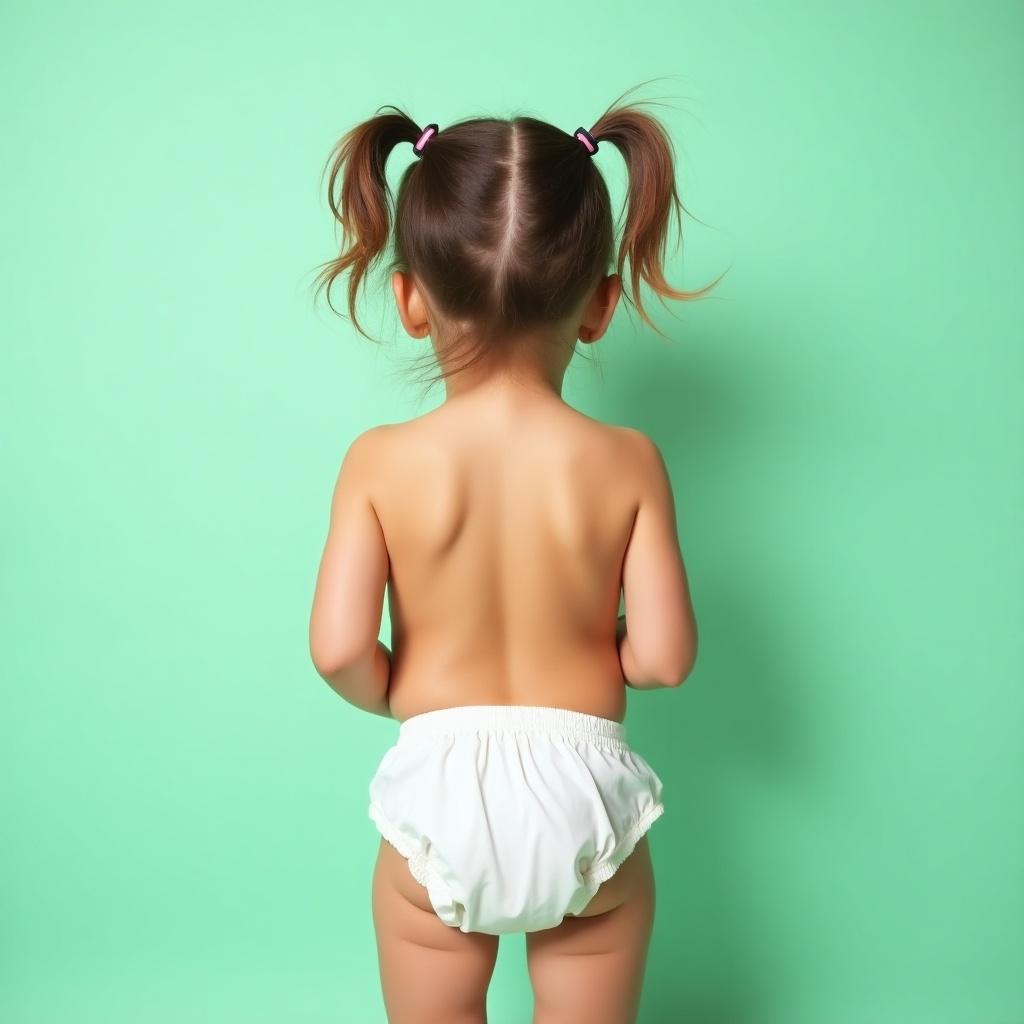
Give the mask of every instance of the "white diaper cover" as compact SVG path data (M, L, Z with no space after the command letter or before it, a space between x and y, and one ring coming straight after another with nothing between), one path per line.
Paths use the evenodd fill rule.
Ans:
M649 763L628 746L625 726L618 721L563 708L525 705L466 705L420 713L400 723L398 739L384 754L369 785L369 814L382 836L406 858L413 877L426 888L433 908L443 922L462 931L495 934L536 931L557 926L566 915L581 913L602 883L612 876L664 810L661 780Z

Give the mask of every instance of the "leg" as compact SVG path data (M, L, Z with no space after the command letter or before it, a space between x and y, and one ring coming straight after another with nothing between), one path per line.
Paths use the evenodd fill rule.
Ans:
M372 910L377 943L382 989L389 1024L486 1024L486 995L496 962L499 936L480 933L465 933L442 922L434 911L425 888L411 875L406 859L382 837L374 870L372 888Z
M568 916L556 927L526 934L528 968L535 998L534 1024L635 1024L655 911L655 880L646 834L613 876L603 883L580 916Z

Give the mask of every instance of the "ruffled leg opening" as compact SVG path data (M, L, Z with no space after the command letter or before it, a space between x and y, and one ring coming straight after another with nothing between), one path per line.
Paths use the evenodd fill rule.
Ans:
M630 827L617 847L606 859L582 872L581 876L588 890L588 898L595 893L600 884L612 877L633 851L636 845L657 819L664 813L665 807L661 801L653 805Z
M453 892L431 861L430 853L423 845L395 826L388 818L378 804L371 802L368 810L369 816L374 822L383 838L406 859L410 872L417 882L426 888L436 914L447 925L457 928L461 926L464 913L462 906L455 901Z

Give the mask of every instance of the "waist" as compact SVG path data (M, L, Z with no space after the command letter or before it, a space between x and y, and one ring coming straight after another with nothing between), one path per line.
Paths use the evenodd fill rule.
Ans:
M619 744L628 745L626 726L619 721L567 708L536 705L477 704L442 708L416 714L399 723L399 740L434 736L468 734L482 731L491 732L517 732L566 736L575 738L604 740Z

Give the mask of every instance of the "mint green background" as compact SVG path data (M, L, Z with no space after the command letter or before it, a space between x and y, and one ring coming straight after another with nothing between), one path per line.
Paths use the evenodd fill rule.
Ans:
M335 242L318 175L334 139L384 102L404 104L421 123L524 111L574 130L630 85L664 75L639 95L667 100L687 217L685 255L671 254L669 279L696 288L734 264L712 300L656 312L666 343L621 309L595 357L573 364L564 394L586 413L649 431L669 461L702 640L698 667L682 690L629 694L629 737L664 777L669 811L650 833L660 900L640 1021L654 1024L1020 1024L1024 1017L1024 865L1022 608L1022 9L1018 3L874 3L825 7L817 4L475 5L8 5L3 12L3 437L4 525L0 1018L12 1024L383 1022L368 888L378 837L366 813L366 784L397 729L344 703L314 674L305 644L308 613L335 472L349 440L371 424L408 419L441 401L401 384L402 367L422 351L401 333L388 301L362 307L387 344L374 348L309 297L313 269ZM527 1021L530 1004L522 935L504 939L490 997L491 1024ZM599 156L620 203L623 163L611 146ZM399 149L388 169L395 182L412 151Z

